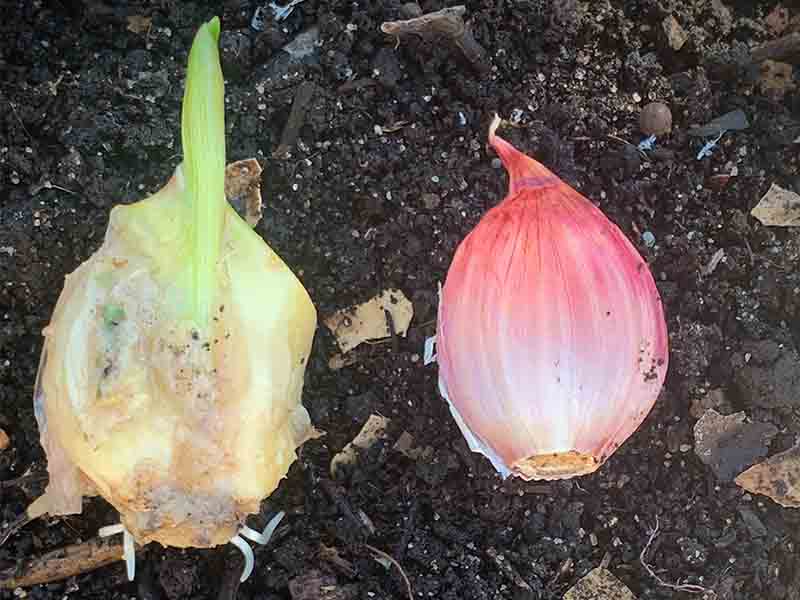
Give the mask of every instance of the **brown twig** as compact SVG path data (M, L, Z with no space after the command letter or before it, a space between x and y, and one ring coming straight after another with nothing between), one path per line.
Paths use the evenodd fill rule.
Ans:
M287 158L296 143L301 128L304 122L308 106L314 94L316 87L314 83L309 81L304 81L298 87L295 94L290 114L283 131L280 143L277 149L273 152L272 157L281 159Z
M2 530L0 530L0 546L2 546L11 536L33 520L27 513L23 513L14 521L10 523Z
M486 550L487 555L492 559L500 570L502 574L506 576L516 587L527 592L532 592L532 588L503 556L499 554L495 548L491 547Z
M551 588L561 579L565 577L573 568L573 561L571 558L567 558L562 562L557 571L553 576L549 582L547 587Z
M463 54L466 59L479 71L484 72L488 70L489 66L486 60L486 52L478 43L472 34L469 24L464 21L463 16L466 11L466 6L460 5L421 15L412 19L384 22L380 29L388 35L398 38L408 35L415 35L427 40L441 38L450 40Z
M673 584L665 581L657 574L652 566L646 562L646 556L659 533L660 529L658 516L656 514L655 523L655 527L650 531L650 535L648 540L640 555L640 562L650 576L661 586L676 591L680 591L692 594L703 594L711 591L703 586L692 584Z
M324 479L320 479L319 484L322 489L335 504L343 516L356 526L358 531L360 532L364 539L369 536L369 532L362 520L358 518L346 498L339 492L338 487L333 484L330 480Z
M34 472L30 469L22 475L15 478L4 480L0 480L0 488L3 488L16 486L20 486L27 483L36 483L42 481L46 481L49 475L45 472Z
M345 82L337 90L337 94L346 94L360 91L365 88L377 86L378 84L377 80L370 77L368 78L361 78Z
M399 572L405 584L409 600L414 600L414 598L411 583L402 567L392 556L381 550L375 547L365 543L364 546L374 554L390 562Z
M123 556L123 549L122 542L112 542L104 538L94 538L85 542L65 547L48 553L40 557L28 560L18 567L13 567L0 572L0 589L13 589L19 587L25 587L57 581L88 572L121 560Z
M396 547L395 554L402 560L416 524L417 515L419 507L419 500L414 497L403 531L403 533Z
M22 129L29 138L34 141L33 137L28 131L25 126L23 121L19 116L16 110L16 106L10 101L9 104Z

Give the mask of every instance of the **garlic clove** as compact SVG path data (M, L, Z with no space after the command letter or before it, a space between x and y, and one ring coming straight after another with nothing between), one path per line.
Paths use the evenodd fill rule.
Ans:
M459 247L449 269L440 304L437 338L440 386L471 446L489 457L501 473L507 472L528 479L557 479L590 473L597 469L642 422L658 396L667 369L667 333L660 299L649 269L629 240L599 209L541 165L495 135L497 120L490 129L490 143L497 149L510 175L509 194L501 204L489 211Z

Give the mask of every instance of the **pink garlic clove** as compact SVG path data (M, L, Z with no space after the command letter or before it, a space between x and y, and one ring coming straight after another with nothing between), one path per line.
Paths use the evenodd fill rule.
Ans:
M661 300L648 266L625 235L598 208L540 164L495 135L498 119L494 120L489 139L510 174L509 192L504 201L488 212L457 249L442 292L437 335L440 387L472 449L488 456L503 475L513 474L526 479L562 479L594 472L640 425L657 399L667 371L668 338Z

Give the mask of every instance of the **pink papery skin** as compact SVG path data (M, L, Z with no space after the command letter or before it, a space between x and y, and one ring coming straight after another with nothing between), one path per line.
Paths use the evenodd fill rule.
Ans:
M440 303L437 342L440 381L467 428L504 462L510 472L526 478L540 478L515 471L514 465L530 457L569 452L593 457L598 467L640 426L658 398L668 367L668 338L662 303L649 267L625 235L596 206L535 160L523 154L492 132L489 139L511 176L508 197L488 212L459 246L449 270ZM561 473L550 478L565 478L582 473Z

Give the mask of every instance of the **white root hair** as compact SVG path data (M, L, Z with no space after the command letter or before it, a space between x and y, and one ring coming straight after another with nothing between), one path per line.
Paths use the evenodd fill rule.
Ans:
M102 527L98 532L99 537L107 537L121 533L123 534L123 558L126 564L127 577L129 581L133 581L135 577L135 544L134 537L127 530L122 523Z
M267 524L262 533L242 524L238 534L231 538L230 543L234 545L242 552L245 562L240 581L244 582L248 579L254 569L255 559L253 550L244 538L248 539L261 545L267 545L285 515L284 511L279 511ZM127 530L122 523L118 523L102 527L97 534L101 537L107 537L122 533L123 537L123 555L126 565L127 574L129 581L133 581L135 577L135 539Z
M244 538L246 538L261 545L268 544L272 536L285 515L285 512L279 511L267 524L262 532L253 529L244 524L241 527L238 534L231 538L230 542L238 548L244 556L245 562L242 574L240 578L240 582L247 580L253 571L255 559L252 549Z

